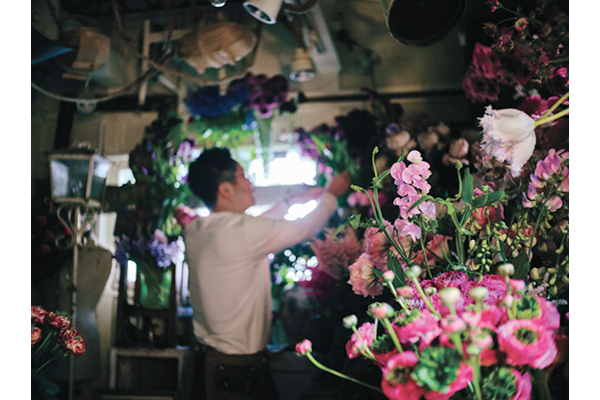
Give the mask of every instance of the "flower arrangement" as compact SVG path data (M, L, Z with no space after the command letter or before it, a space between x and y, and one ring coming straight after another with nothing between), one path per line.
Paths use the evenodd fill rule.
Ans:
M455 159L458 178L458 192L454 197L443 198L430 196L430 166L416 149L404 154L386 171L379 173L375 165L377 147L372 155L374 177L368 190L353 184L353 189L369 200L372 216L353 215L333 233L333 237L348 227L365 230L365 250L349 267L349 283L357 295L376 298L388 287L400 309L396 310L388 302L374 302L366 312L375 321L358 324L355 314L344 319L344 325L354 332L346 346L348 358L364 357L382 370L381 388L374 388L392 399L448 399L457 394L458 398L487 399L497 398L528 399L533 391L539 399L550 399L546 374L566 360L559 344L569 339L559 333L560 315L554 303L564 304L561 294L568 286L568 225L569 161L568 152L562 149L536 150L536 129L555 124L569 110L556 111L568 96L568 92L542 115L535 118L518 109L494 110L489 106L480 121L482 129L481 152L504 166L505 190L497 189L493 181L477 185L469 169ZM379 194L383 179L392 178L398 192L392 203L398 208L396 221L388 222L382 215ZM317 367L332 373L310 355L310 345L305 341L296 347L299 353L308 355ZM339 376L355 381L346 375L335 372Z
M32 377L32 392L33 398L53 398L59 391L59 387L54 381L59 372L56 368L56 360L72 355L76 357L82 356L86 349L85 343L78 332L73 326L71 321L65 313L48 311L38 306L31 306L31 355Z
M472 64L468 69L463 81L463 88L468 98L475 102L483 103L488 102L504 101L514 96L521 99L532 95L536 92L542 93L550 91L559 96L567 92L568 80L569 41L568 26L568 8L564 10L558 2L548 1L536 1L534 8L530 10L519 7L515 10L509 9L497 0L488 0L492 13L502 20L496 23L486 22L483 29L492 42L489 46L476 42L473 52Z

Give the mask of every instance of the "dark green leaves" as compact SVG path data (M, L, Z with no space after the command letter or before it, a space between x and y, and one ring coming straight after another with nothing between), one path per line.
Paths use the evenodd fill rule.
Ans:
M388 269L394 272L395 278L392 283L395 288L401 287L405 285L405 278L404 271L397 257L390 251L387 256L387 265Z
M526 279L530 269L529 262L529 258L526 250L523 250L514 260L513 258L512 263L515 269L515 272L512 278L518 280L522 280Z
M464 171L463 185L461 195L462 199L466 204L470 204L473 200L474 187L473 186L473 178L468 168Z
M484 195L476 197L472 202L473 209L487 206L499 201L505 197L505 191L499 190L494 192L488 193Z

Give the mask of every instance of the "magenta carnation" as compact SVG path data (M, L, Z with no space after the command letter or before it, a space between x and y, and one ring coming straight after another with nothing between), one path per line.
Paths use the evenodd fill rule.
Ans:
M411 351L405 351L390 358L382 369L382 381L381 386L384 393L390 400L419 400L424 393L423 388L418 386L414 380L410 375L414 367L418 363L418 358L417 354Z
M502 325L497 329L499 346L500 350L507 354L506 363L510 365L528 365L533 368L537 369L541 369L545 368L551 364L557 355L557 347L551 335L545 327L537 323L530 320L511 320Z
M489 274L482 277L481 283L477 280L466 282L460 285L460 288L463 293L467 293L472 289L476 287L484 287L489 291L483 302L494 305L507 294L507 285L504 277L499 275ZM475 301L468 296L465 299L467 306Z

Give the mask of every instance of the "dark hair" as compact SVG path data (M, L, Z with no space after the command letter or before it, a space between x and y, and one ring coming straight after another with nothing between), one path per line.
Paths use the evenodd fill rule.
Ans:
M231 156L229 149L225 148L211 148L204 151L189 167L188 184L192 192L202 200L209 209L213 210L217 199L218 188L221 183L227 181L231 182L235 184L235 174L238 164Z

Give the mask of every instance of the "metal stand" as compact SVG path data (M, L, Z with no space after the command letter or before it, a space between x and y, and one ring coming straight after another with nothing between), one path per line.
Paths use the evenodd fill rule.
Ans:
M77 289L78 249L83 243L83 235L90 230L97 219L98 215L98 211L87 206L82 206L75 203L62 203L57 210L57 216L62 223L71 231L70 239L65 243L61 243L62 236L57 239L57 245L63 249L73 248L73 257L69 288L71 293L69 314L70 313L73 326L75 327L76 319ZM74 357L70 354L69 359L68 388L68 399L73 400L74 389Z

